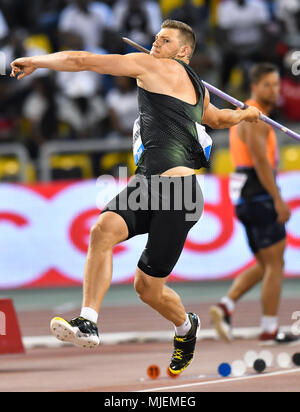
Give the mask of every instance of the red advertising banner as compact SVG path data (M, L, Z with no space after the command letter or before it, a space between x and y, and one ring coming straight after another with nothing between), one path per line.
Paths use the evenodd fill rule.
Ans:
M90 229L96 220L103 206L117 193L123 188L126 182L116 182L111 178L106 181L95 180L66 183L39 184L32 186L1 183L0 188L0 289L31 287L56 287L82 284L84 265L88 246ZM253 257L247 244L243 228L237 220L228 193L228 179L208 175L199 177L205 200L204 214L200 220L190 231L182 254L171 276L172 281L192 281L231 278L253 263ZM285 255L285 275L291 277L300 276L300 172L280 174L278 181L284 198L289 204L292 210L292 216L287 225L288 243ZM141 235L114 247L114 266L113 283L132 282L136 266L147 240L147 235Z

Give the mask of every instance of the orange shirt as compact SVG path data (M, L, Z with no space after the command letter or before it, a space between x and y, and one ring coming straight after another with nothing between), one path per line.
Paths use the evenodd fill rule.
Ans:
M237 131L238 125L236 125L230 128L229 136L231 160L235 168L240 167L254 167L254 163L250 152L247 145L240 139ZM269 131L266 142L267 157L269 162L273 169L276 169L277 163L278 154L277 143L276 135L272 127L268 124ZM250 99L246 101L246 104L251 105L256 107L263 113L262 109L256 101Z

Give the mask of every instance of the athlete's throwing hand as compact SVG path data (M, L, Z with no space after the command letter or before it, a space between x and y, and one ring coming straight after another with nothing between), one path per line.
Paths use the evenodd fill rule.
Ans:
M36 69L36 68L33 64L32 59L29 57L25 58L21 58L14 60L11 64L12 71L10 76L13 77L17 77L18 81L25 77L33 73Z
M250 122L257 122L259 119L261 112L260 110L253 106L249 106L248 108L244 110L244 114L245 116L244 120Z

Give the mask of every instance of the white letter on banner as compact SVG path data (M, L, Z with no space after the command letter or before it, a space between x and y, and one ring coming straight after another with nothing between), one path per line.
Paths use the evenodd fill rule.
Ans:
M6 316L4 312L0 311L0 335L5 336L6 334Z

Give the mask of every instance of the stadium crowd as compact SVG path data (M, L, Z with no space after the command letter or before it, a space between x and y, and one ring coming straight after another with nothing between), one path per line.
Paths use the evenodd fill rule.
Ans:
M21 142L26 146L33 160L37 158L41 144L51 140L72 140L93 138L106 139L129 137L137 114L137 95L135 82L131 79L97 75L89 72L69 73L57 73L42 69L20 82L9 77L11 61L18 57L50 53L63 50L85 50L97 53L124 53L134 51L122 42L121 36L126 36L149 48L164 19L169 18L183 21L192 26L197 34L197 47L191 64L201 78L242 99L247 97L248 90L247 73L254 62L268 61L279 65L282 77L282 88L277 117L286 122L300 122L300 66L294 58L299 55L300 35L300 0L99 0L0 0L0 38L1 64L6 64L6 75L0 75L0 142ZM217 100L219 107L227 103Z

